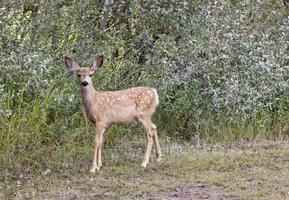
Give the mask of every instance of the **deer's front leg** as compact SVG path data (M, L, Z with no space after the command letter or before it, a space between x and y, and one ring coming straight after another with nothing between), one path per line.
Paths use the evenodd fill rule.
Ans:
M92 166L90 170L90 172L94 173L96 170L99 171L102 164L101 159L101 152L102 142L103 134L105 130L105 125L102 123L97 123L96 126L96 132L95 137L93 143L94 148L93 159Z
M97 160L97 164L100 169L102 166L102 154L101 156L102 152L101 154L102 150L103 137L104 129L102 134L100 134L99 143L98 153L97 157L98 155Z

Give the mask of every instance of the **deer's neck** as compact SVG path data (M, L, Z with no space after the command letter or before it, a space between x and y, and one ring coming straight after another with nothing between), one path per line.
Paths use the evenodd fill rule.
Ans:
M85 109L88 115L91 111L92 105L96 104L95 103L96 94L97 92L92 85L89 85L85 87L81 87L81 92L84 105Z

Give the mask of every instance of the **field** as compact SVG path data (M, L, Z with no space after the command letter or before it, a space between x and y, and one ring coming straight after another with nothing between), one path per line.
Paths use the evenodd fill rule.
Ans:
M148 169L144 170L140 167L142 153L141 148L143 143L135 139L129 143L125 137L113 149L109 147L104 150L105 163L103 168L99 173L93 174L88 172L89 160L78 160L85 163L82 167L60 171L54 171L54 165L40 173L15 177L6 182L0 182L0 199L176 199L284 199L289 198L289 180L287 176L289 172L289 149L288 142L280 141L237 142L229 145L211 145L197 144L190 146L162 140L164 158L161 163L157 163L152 159Z

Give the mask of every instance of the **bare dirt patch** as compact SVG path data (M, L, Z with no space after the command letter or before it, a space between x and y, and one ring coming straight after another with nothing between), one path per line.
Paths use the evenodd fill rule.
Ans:
M185 186L175 188L171 188L163 192L163 199L172 200L182 200L193 199L204 200L208 199L212 200L231 199L237 199L232 197L231 198L226 197L222 194L221 190L215 187L209 188L211 187L207 187L204 185L190 185L192 186L187 185Z

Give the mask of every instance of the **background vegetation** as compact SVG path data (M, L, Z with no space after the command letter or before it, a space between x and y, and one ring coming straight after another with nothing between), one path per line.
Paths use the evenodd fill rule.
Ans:
M93 78L95 87L100 90L117 90L135 86L148 85L158 88L161 103L154 117L160 135L164 141L171 138L192 143L209 142L230 142L241 139L282 139L288 137L289 73L289 22L288 11L279 0L258 1L220 0L213 1L179 0L80 0L27 0L17 1L8 0L0 2L0 154L1 162L0 169L5 176L26 171L41 170L53 165L59 169L87 165L93 131L92 127L85 119L75 78L67 73L63 58L66 54L73 57L82 65L89 65L95 55L104 54L106 63ZM106 135L105 141L107 146L114 146L119 137L137 137L142 130L137 124L130 126L112 126Z

